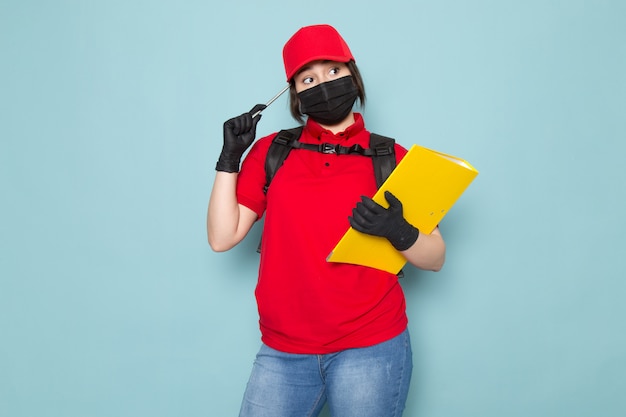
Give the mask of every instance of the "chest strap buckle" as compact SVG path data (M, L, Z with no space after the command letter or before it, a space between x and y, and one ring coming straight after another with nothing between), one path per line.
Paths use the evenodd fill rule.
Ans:
M320 152L326 154L336 154L338 149L338 145L334 145L330 143L323 143L319 145Z

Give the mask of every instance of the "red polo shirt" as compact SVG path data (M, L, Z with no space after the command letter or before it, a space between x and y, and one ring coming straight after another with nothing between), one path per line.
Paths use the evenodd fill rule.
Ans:
M243 162L237 184L237 197L239 202L257 213L260 218L265 215L258 283L255 293L257 300L263 342L274 349L292 353L323 354L351 348L370 346L387 340L401 333L407 324L403 291L395 275L368 267L326 262L327 256L349 226L348 217L362 195L374 196L376 186L371 158L358 155L325 154L308 150L293 149L277 173L266 195L262 192L265 181L264 161L270 144L276 133L257 140ZM346 146L359 145L369 148L369 135L360 114L355 114L355 123L337 136L309 119L300 140L306 143L326 142ZM396 157L398 161L407 153L406 149L396 144Z

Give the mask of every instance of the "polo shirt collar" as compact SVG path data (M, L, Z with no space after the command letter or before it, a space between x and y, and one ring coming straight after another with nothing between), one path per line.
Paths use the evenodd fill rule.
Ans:
M334 134L331 131L324 128L310 118L308 118L305 127L307 133L317 140L324 141L334 137L338 141L347 140L361 132L365 129L363 118L361 114L355 112L354 114L355 122L349 126L342 132Z

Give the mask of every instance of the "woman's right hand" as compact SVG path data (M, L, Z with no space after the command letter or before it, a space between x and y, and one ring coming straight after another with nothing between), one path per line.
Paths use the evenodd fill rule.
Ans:
M261 117L261 113L253 117L251 116L267 107L263 104L256 104L249 112L227 120L224 124L223 130L224 142L222 150L216 166L216 171L233 172L239 172L239 168L242 155L255 139L256 131L256 127Z

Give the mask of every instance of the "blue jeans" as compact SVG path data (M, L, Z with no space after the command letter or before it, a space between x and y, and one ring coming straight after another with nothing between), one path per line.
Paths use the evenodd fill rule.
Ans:
M350 349L332 354L316 355L292 354L280 352L263 345L257 355L244 396L239 417L313 417L318 415L327 401L331 415L338 417L398 417L402 415L408 393L412 370L412 356L409 332L406 330L398 336L388 341L366 348Z

